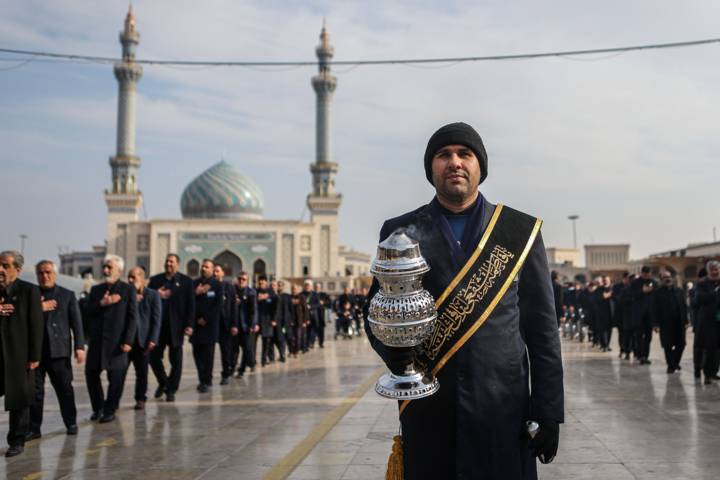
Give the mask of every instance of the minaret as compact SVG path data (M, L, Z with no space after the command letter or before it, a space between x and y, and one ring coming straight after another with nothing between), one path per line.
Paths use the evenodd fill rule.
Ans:
M313 177L313 192L308 196L307 203L313 222L319 226L319 265L311 265L311 275L326 275L335 276L339 271L338 265L337 216L343 197L335 192L335 179L338 167L332 160L332 96L337 84L337 79L331 76L329 62L333 57L334 49L330 44L330 36L324 20L320 38L320 44L316 49L316 54L319 60L319 74L311 80L317 96L316 111L316 162L310 166Z
M107 252L125 256L125 239L127 224L138 219L137 213L143 201L142 195L137 186L137 171L141 163L135 152L137 84L142 74L142 68L135 64L135 53L140 37L136 31L134 15L130 6L120 38L123 49L122 61L114 66L114 74L119 83L116 156L110 158L109 162L112 170L112 190L105 190L105 200L108 207L108 225Z

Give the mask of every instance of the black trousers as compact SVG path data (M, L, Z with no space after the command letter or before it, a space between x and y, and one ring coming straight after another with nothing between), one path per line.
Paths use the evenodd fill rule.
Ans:
M73 375L70 357L52 359L43 357L38 368L35 369L35 402L30 406L29 415L29 431L40 433L43 419L43 413L45 390L45 379L47 374L56 394L64 424L68 427L76 424L77 413L72 383Z
M643 314L642 323L640 326L634 327L635 345L636 356L640 359L643 358L648 359L650 348L650 344L652 340L652 327L650 326L649 317L647 314Z
M685 346L683 344L682 346L668 347L664 349L666 360L668 367L678 368L680 363Z
M119 402L123 392L124 382L127 370L126 368L106 371L107 379L109 383L107 395L105 398L100 377L102 370L88 369L86 367L85 374L87 387L91 402L93 412L102 412L108 415L114 414L119 406Z
M595 324L596 328L595 332L597 337L594 337L594 341L598 342L601 348L607 348L609 344L610 329L608 321L601 319L596 319Z
M134 397L136 401L147 401L148 374L150 357L152 351L147 351L135 343L129 353L129 360L128 369L126 372L126 376L131 364L134 366L136 380L135 385L135 393Z
M258 332L252 332L250 340L251 360L252 362L250 366L253 368L256 366L257 362L258 343L258 339L262 339L262 335ZM262 340L261 341L261 348L262 346Z
M210 344L192 344L193 355L198 373L199 382L208 386L212 384L212 374L214 361L215 347L215 343Z
M319 326L311 324L308 328L309 332L308 344L308 348L314 346L316 338L320 347L324 346L324 332L325 326Z
M174 393L178 390L182 372L183 353L182 346L177 347L173 347L170 336L169 326L163 325L157 347L150 353L150 365L159 384L163 386L166 392ZM169 358L171 367L169 376L166 374L163 362L163 356L166 347L168 348Z
M220 324L219 331L218 344L220 349L222 368L222 377L229 377L233 374L237 361L237 356L234 352L234 338L229 330L227 330L223 324Z
M22 409L9 411L9 430L7 436L7 441L9 446L25 446L25 438L29 430L29 407Z
M240 361L240 365L238 370L240 374L243 374L247 368L252 368L254 365L254 353L253 346L251 342L255 339L255 335L251 332L244 332L240 328L238 335L235 337L237 345L236 356L236 364L240 353L240 349L242 349L242 355Z

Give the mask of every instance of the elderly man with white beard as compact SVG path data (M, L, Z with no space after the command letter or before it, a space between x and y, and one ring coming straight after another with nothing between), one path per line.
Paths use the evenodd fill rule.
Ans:
M131 349L136 336L138 308L137 291L134 285L124 283L119 280L124 268L124 259L115 255L108 255L104 258L103 267L104 283L94 286L91 290L84 310L89 319L89 340L85 376L93 411L91 419L106 423L113 421L122 395L125 376L128 366L128 353ZM104 394L100 378L101 370L106 370L109 384L106 399Z

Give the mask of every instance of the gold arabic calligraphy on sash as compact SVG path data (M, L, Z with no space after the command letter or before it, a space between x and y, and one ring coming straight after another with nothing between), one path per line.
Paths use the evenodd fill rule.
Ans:
M509 262L515 255L500 245L496 245L491 252L490 256L475 274L470 279L467 286L458 292L438 319L436 327L432 335L423 345L423 349L428 358L434 361L440 353L443 344L451 338L459 328L466 316L472 313L476 306L484 297L494 284L496 279L501 275Z

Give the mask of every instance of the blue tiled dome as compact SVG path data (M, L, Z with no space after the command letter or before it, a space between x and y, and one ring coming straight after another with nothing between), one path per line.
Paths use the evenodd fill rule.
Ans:
M262 219L264 208L264 198L262 192L256 183L238 169L223 160L204 172L196 178L185 188L181 200L181 209L183 218L225 218L248 219Z

